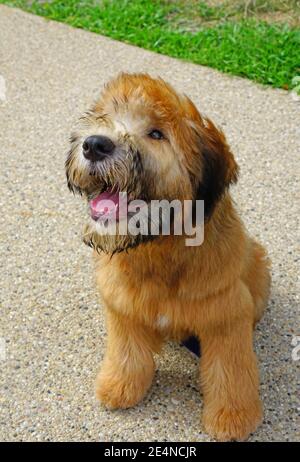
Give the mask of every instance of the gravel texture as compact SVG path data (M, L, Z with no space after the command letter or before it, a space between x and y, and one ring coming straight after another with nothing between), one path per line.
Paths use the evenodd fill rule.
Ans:
M102 311L94 288L89 249L81 243L84 205L67 191L64 173L64 159L70 130L74 122L98 94L103 83L121 70L144 71L161 76L192 97L200 109L223 127L241 168L241 178L233 192L249 230L267 246L273 262L273 278L272 295L266 315L256 331L255 344L261 371L261 392L265 408L265 422L252 437L252 441L299 441L299 402L297 398L297 377L299 362L292 359L292 339L299 334L299 287L297 281L299 222L299 196L300 102L284 91L261 87L247 80L229 77L210 69L161 56L96 35L1 6L0 11L0 73L5 80L7 97L0 99L0 227L1 243L0 392L0 440L57 441L205 441L209 440L200 425L201 400L197 382L197 359L177 345L167 345L157 362L158 368L152 391L141 404L132 410L109 412L99 406L94 395L93 382L103 353L105 334Z

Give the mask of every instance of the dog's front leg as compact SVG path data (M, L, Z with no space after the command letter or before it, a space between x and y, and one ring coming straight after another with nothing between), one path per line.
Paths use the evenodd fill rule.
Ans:
M97 396L101 402L110 408L128 408L133 406L142 400L151 385L155 369L153 357L153 352L159 350L161 342L159 336L145 326L111 310L107 310L107 326L108 330L107 349L101 368L96 381L96 388Z
M201 333L201 380L204 398L203 423L206 431L220 441L236 440L245 440L256 428L262 419L262 408L259 396L259 381L257 363L252 343L253 327L252 311L254 310L253 303L250 295L246 289L242 287L234 297L232 293L227 297L223 295L211 310L211 318L207 328ZM229 307L227 303L233 304Z

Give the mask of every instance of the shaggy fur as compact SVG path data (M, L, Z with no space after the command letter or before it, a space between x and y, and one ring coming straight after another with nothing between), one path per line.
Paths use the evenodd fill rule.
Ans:
M106 311L108 337L106 354L97 380L97 396L108 408L127 408L135 405L144 397L151 384L155 369L153 354L159 352L164 341L170 338L181 339L191 334L197 335L201 343L200 379L204 400L203 424L207 432L219 440L245 440L262 420L262 407L258 392L259 382L257 363L253 347L253 328L262 315L269 293L270 280L268 259L262 246L249 237L233 205L228 189L237 179L238 167L222 133L207 119L201 116L192 102L184 95L177 94L172 87L163 81L143 74L122 74L106 86L99 100L83 118L71 140L71 148L65 165L69 188L90 198L109 187L128 192L131 198L154 199L205 199L205 239L200 247L186 247L185 236L158 236L151 241L142 236L103 236L98 233L96 225L89 219L85 232L85 241L99 252L94 253L97 283ZM116 145L116 153L106 161L91 165L82 157L82 144L86 137L99 134L110 137ZM147 135L152 129L161 130L165 138L155 141Z

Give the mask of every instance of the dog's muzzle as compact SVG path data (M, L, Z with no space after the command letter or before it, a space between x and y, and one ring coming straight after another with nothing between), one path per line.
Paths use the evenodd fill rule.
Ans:
M84 139L82 144L75 139L72 142L71 148L66 161L66 172L69 188L74 192L78 192L85 195L88 201L89 207L89 214L93 221L101 222L114 217L118 221L125 217L124 196L122 193L126 193L126 200L130 201L139 199L146 200L146 195L144 189L144 174L143 167L139 151L127 142L115 144L108 136L100 135L91 135ZM84 158L85 162L82 163L78 160Z

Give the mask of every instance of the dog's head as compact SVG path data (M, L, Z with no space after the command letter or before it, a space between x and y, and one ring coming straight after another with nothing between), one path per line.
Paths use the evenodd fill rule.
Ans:
M99 204L104 199L108 199L118 208L119 192L126 192L130 201L139 199L148 204L152 200L204 200L205 214L206 219L210 218L218 201L231 183L236 181L238 168L222 134L210 120L202 117L195 106L187 96L178 94L170 85L160 79L154 79L144 74L122 74L106 86L98 102L80 119L77 130L71 137L71 147L66 162L66 173L69 188L86 196L89 203L90 215L84 238L85 242L98 249L111 253L133 247L150 238L150 235L122 235L117 232L114 236L103 233L103 216L107 212L107 208L99 214ZM118 223L121 217L117 216Z

